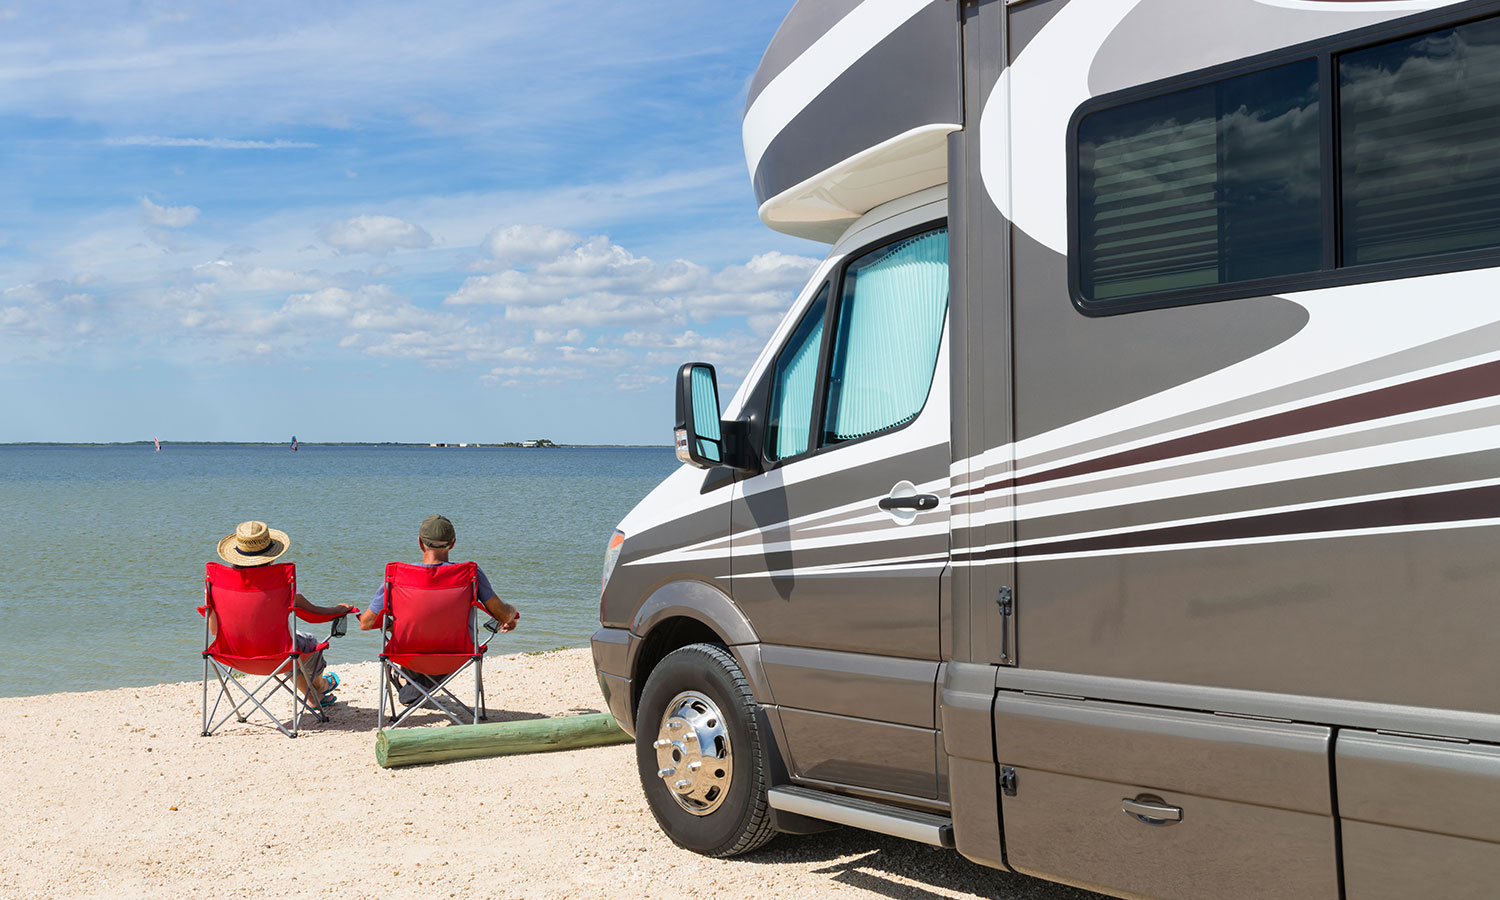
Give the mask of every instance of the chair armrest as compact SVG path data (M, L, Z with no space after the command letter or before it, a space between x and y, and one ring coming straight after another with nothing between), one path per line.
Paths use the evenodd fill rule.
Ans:
M347 615L351 615L358 616L362 611L358 608L352 608L348 613L332 614L321 614L313 613L299 609L296 610L297 618L305 622L316 624L328 622L343 618Z

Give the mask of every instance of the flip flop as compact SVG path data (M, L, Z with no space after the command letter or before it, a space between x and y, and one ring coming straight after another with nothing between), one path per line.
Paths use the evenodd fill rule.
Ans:
M319 705L320 708L325 708L332 705L338 701L338 699L333 693L324 693Z
M328 686L325 690L330 692L336 690L341 681L338 675L329 671L324 676Z

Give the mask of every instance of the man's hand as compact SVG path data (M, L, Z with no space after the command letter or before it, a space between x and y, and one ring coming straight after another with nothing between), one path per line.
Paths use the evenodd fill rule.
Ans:
M515 607L507 605L511 615L508 621L504 621L501 626L501 632L508 632L513 631L516 627L520 617L520 613Z

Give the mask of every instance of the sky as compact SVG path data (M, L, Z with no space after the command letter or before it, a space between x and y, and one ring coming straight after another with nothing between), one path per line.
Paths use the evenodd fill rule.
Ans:
M561 443L670 444L675 368L688 360L714 362L727 400L826 247L772 232L759 222L739 134L748 81L792 0L694 4L671 0L507 0L484 3L131 3L7 5L0 6L0 442L223 441L499 441L545 438Z

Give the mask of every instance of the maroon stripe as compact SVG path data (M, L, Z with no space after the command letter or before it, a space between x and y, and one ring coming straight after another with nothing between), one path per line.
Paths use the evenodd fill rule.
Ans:
M1062 540L1019 548L988 551L976 558L1023 557L1063 553L1080 553L1122 549L1141 549L1165 545L1243 539L1292 534L1334 533L1356 529L1451 522L1500 517L1500 485L1408 497L1372 501L1335 507L1271 514L1196 524L1149 529L1085 539Z
M1459 403L1500 394L1500 361L1496 361L1224 427L1010 480L1014 486L1023 486L1269 440ZM1002 480L980 490L1005 484Z
M957 499L963 497L976 495L1000 488L1013 488L1016 484L1016 480L1012 477L1007 477L976 487L953 493L953 499Z

